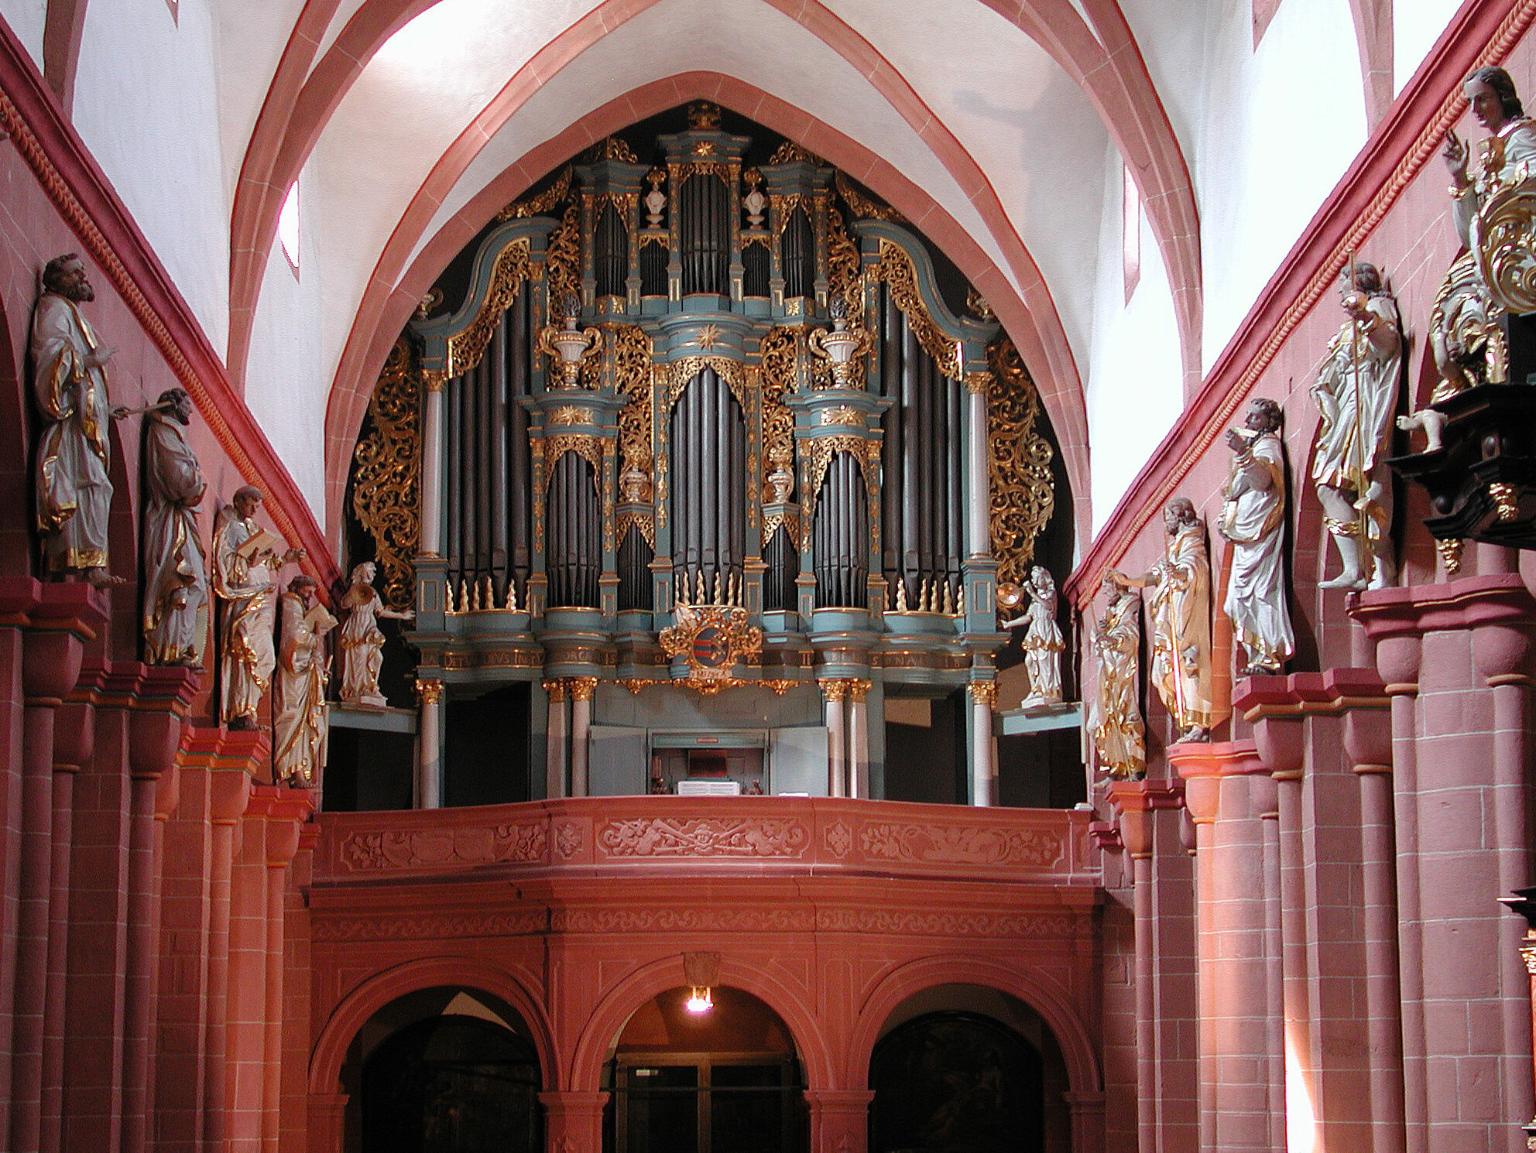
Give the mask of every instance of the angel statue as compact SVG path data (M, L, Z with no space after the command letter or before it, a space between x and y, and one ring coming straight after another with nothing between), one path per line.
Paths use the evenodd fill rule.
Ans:
M1044 566L1032 566L1028 582L1022 586L1021 592L1029 598L1030 604L1023 614L1003 625L1005 629L1025 628L1022 644L1025 667L1029 677L1030 688L1020 707L1025 709L1061 703L1063 694L1060 663L1065 644L1057 619L1058 594L1054 580Z
M376 623L381 619L414 620L414 613L392 610L385 607L373 586L377 566L368 560L352 568L349 588L341 600L341 607L349 612L339 634L342 663L341 700L346 704L383 707L388 703L379 688L385 638Z

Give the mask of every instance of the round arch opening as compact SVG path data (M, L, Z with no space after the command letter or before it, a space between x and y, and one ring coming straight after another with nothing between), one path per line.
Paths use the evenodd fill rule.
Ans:
M700 991L686 986L665 990L639 1007L622 1028L605 1066L603 1086L610 1094L604 1117L603 1151L610 1153L804 1153L809 1148L809 1121L804 1097L805 1079L790 1027L760 998L737 988L718 986L708 989L709 1008L689 1008L689 1000Z
M544 1081L533 1037L519 1013L503 999L473 988L446 986L415 991L380 1008L359 1030L348 1047L341 1080L348 1100L342 1149L347 1153L543 1153L543 1113L537 1097Z
M1070 1114L1064 1095L1070 1090L1066 1065L1054 1034L1036 1011L1015 997L979 985L950 984L932 987L903 1001L887 1018L871 1055L868 1084L875 1095L870 1106L869 1153L1067 1153L1071 1149Z

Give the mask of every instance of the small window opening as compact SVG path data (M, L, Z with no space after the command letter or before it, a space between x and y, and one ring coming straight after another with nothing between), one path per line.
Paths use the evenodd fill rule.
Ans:
M1127 164L1123 171L1122 222L1124 299L1128 303L1139 281L1141 265L1141 197L1131 169Z
M295 276L299 274L300 262L299 251L300 229L300 197L299 184L296 180L290 187L280 211L278 222L278 238L284 254Z

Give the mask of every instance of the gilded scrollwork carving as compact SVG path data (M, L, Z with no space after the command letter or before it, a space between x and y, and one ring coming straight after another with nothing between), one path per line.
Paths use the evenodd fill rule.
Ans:
M872 280L884 282L892 300L907 320L921 347L933 358L942 374L952 379L961 379L963 374L958 355L958 346L942 334L923 301L917 285L916 269L911 257L901 246L882 238L879 244L879 260L868 268L867 275Z
M1054 488L1051 471L1052 447L1036 428L1040 410L1039 395L1014 345L1005 336L988 349L994 385L987 390L990 452L990 536L993 553L998 563L997 581L1023 584L1027 579L1037 537L1050 520L1054 507Z
M569 197L573 169L568 164L550 186L539 193L507 206L496 218L498 222L547 214Z
M551 316L560 310L561 303L573 295L580 297L580 267L581 251L580 228L580 209L573 204L566 208L560 224L550 236L545 261L548 296L548 312Z
M654 552L656 546L654 517L650 514L626 510L618 513L616 523L616 535L621 542L632 526L638 528L642 537Z
M802 474L801 493L804 506L804 517L807 524L813 521L818 495L832 457L836 452L846 452L857 462L862 472L871 503L871 526L878 525L878 496L880 449L880 441L853 434L836 434L827 436L818 436L802 442Z
M764 451L769 460L776 460L774 453L787 451L791 460L793 452L793 415L785 402L785 397L795 389L802 355L799 342L804 338L801 330L781 326L771 329L761 340L762 419Z
M652 339L637 325L620 325L611 327L605 346L611 349L613 360L613 378L615 389L626 402L618 417L621 456L626 462L647 460L650 455L650 446L652 414Z
M1512 186L1499 189L1479 210L1472 223L1472 250L1476 255L1479 274L1496 302L1508 312L1518 315L1536 312L1536 183L1526 180Z
M835 175L835 186L838 193L847 204L854 217L862 219L876 219L896 223L904 223L906 219L900 212L856 188L841 171Z
M801 545L800 532L800 519L798 513L791 511L766 515L764 518L761 537L762 544L765 548L774 534L780 527L784 528L787 536L794 548L798 551Z
M760 627L749 624L747 610L741 606L712 604L690 605L680 603L676 608L675 623L660 632L657 643L669 658L684 657L687 665L689 686L707 694L728 686L726 682L735 682L732 672L735 665L761 653L764 635Z
M474 369L484 355L500 317L514 303L518 291L530 271L530 245L527 237L519 237L509 242L498 255L493 266L486 298L473 321L464 329L447 339L447 363L449 376L459 375Z
M394 347L369 401L369 432L355 447L352 498L354 514L374 543L376 560L382 572L382 599L392 609L405 610L413 603L415 574L413 559L419 544L420 411L419 379L408 342L403 337Z
M819 159L807 150L792 141L784 140L771 155L768 164L775 165L796 162L804 162L812 164L820 164Z
M663 414L669 415L689 382L706 367L713 369L727 385L745 414L748 408L748 389L755 381L744 365L737 361L724 357L708 355L687 357L655 367L654 373Z
M865 287L859 248L847 231L842 213L834 208L829 211L827 242L829 297L845 301L848 316L856 318L863 312Z

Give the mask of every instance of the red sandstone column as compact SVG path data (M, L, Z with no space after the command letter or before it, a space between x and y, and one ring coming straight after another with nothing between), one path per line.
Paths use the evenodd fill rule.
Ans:
M1203 1127L1201 1148L1215 1150L1270 1150L1268 1026L1265 1013L1269 961L1265 958L1264 856L1260 814L1273 806L1273 785L1251 742L1171 747L1167 758L1186 782L1186 802L1197 827L1200 878L1201 1062L1204 1101L1211 1112Z
M229 1097L226 1077L232 1076L229 1058L229 1012L233 862L239 851L240 820L249 804L253 766L269 761L270 741L264 731L227 733L221 759L212 774L210 870L210 914L208 935L207 1008L204 1045L207 1073L204 1087L203 1148L211 1153L224 1153L229 1132Z
M283 787L274 790L276 794L268 810L266 834L266 908L267 942L265 985L265 1014L262 1146L263 1153L278 1153L281 1125L281 1070L283 1050L285 969L285 893L288 869L299 847L300 829L314 810L311 792ZM295 974L295 980L308 980L308 972Z
M545 1147L548 1153L586 1153L589 1149L595 1153L602 1149L602 1114L609 1094L605 1092L552 1091L539 1093L538 1098L545 1110ZM340 1149L342 1107L337 1107L336 1111L336 1150ZM328 1153L329 1146L322 1146Z
M345 1094L310 1094L307 1098L309 1153L341 1153L343 1147L345 1118L349 1097ZM593 1149L599 1149L601 1140L601 1112L599 1109L598 1128L598 1143ZM546 1139L546 1147L553 1150L557 1148ZM550 1094L541 1094L541 1102L545 1096L554 1096ZM547 1121L546 1132L550 1128Z
M1266 982L1267 1045L1269 1056L1267 1075L1270 1112L1270 1144L1277 1152L1287 1148L1285 1096L1285 1014L1283 969L1277 960L1283 956L1281 857L1279 813L1279 783L1275 782L1272 807L1259 814L1263 847L1264 902L1264 956L1269 959Z
M264 1083L267 1003L267 824L277 789L273 786L255 785L241 824L240 845L234 859L230 890L228 1005L224 1101L228 1116L228 1153L261 1153L264 1133Z
M0 1135L9 1135L10 1127L13 1015L18 932L21 853L23 691L22 678L23 633L19 627L0 627ZM14 621L31 606L35 581L0 580L0 610Z
M875 1096L871 1090L807 1090L804 1095L809 1105L811 1137L810 1149L817 1151L825 1150L839 1153L865 1153L868 1144L869 1106Z
M95 694L103 682L105 665L94 659L86 663L78 684L60 711L55 737L52 885L50 907L48 983L43 1044L43 1066L41 1144L43 1149L62 1149L62 1123L68 976L68 949L75 776L90 759L93 751Z
M1109 787L1109 799L1120 811L1119 827L1123 845L1132 862L1135 958L1138 1148L1152 1151L1159 1147L1158 1109L1162 1092L1158 1052L1157 985L1159 978L1156 954L1157 919L1153 888L1154 823L1157 811L1181 807L1184 792L1178 784L1144 781L1114 781Z
M312 962L309 916L305 895L312 878L314 848L319 834L319 827L312 820L299 828L297 853L285 875L284 960L285 972L290 975L284 986L281 1085L281 1148L284 1153L308 1153L321 1149L321 1139L308 1123L308 1086L312 1028L310 986Z
M35 1153L41 1146L43 1050L47 988L52 860L54 731L55 712L80 675L84 643L106 618L101 596L85 584L45 586L30 622L23 655L24 707L22 761L20 904L17 928L16 989L13 1007L10 1151L14 1153Z

